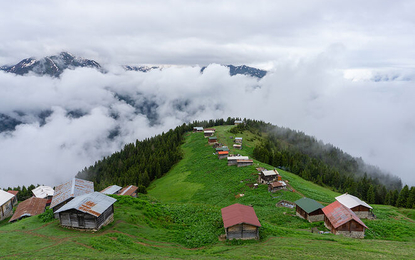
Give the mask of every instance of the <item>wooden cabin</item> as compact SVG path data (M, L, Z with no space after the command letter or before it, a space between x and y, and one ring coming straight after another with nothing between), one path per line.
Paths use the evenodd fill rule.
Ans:
M54 196L53 197L50 206L53 210L55 212L61 207L70 201L74 198L78 196L94 192L94 186L93 182L88 181L76 178L73 178L72 180L66 183L60 185L55 188Z
M239 120L235 120L234 123L234 125L238 125L243 123L243 121Z
M20 191L13 190L9 190L6 192L13 194L14 196L13 201L12 199L13 206L16 206L18 202L17 195L19 192Z
M13 202L16 197L16 196L8 192L4 191L0 189L0 221L12 216L13 212Z
M116 185L112 185L107 187L101 191L100 192L107 195L116 194L120 193L118 192L123 188L121 187Z
M193 132L203 132L204 130L204 128L202 127L193 127Z
M236 149L242 150L242 145L240 144L233 144L233 148Z
M222 151L218 152L218 158L219 160L224 159L228 157L229 153L228 151Z
M12 217L9 221L9 222L13 222L20 219L33 216L38 215L44 212L47 205L47 203L48 199L44 198L43 198L32 197L28 199L19 203Z
M242 167L249 166L253 165L253 160L251 159L238 159L237 162L237 167Z
M137 197L137 193L138 187L137 187L133 185L129 185L131 186L127 186L123 188L123 189L119 191L118 195L129 196L133 197Z
M221 147L215 148L216 154L217 154L222 151L228 151L229 152L230 151L228 147L227 146L223 146Z
M76 197L56 211L60 222L61 226L71 228L95 231L108 224L114 220L114 208L113 204L115 203L116 199L99 192L94 192L92 193L86 194Z
M259 239L259 229L261 225L252 207L240 204L237 203L221 209L222 215L227 240L238 239Z
M348 237L357 238L364 238L365 231L367 227L354 212L342 204L338 201L336 201L322 209L324 216L324 223L327 228L334 234L338 235L340 234Z
M286 185L287 186L285 182L281 180L282 181L275 181L269 184L268 185L268 191L271 192L275 192L279 190L286 189Z
M247 156L230 156L226 159L228 159L228 166L235 165L237 165L237 161L238 159L243 160L249 160L249 157Z
M51 203L54 193L54 191L52 187L48 186L39 186L31 191L36 198L46 199L47 201L47 205L48 207Z
M236 143L242 144L242 137L235 137L234 140L235 144Z
M269 184L274 182L275 181L281 181L282 179L277 170L275 169L273 170L264 170L259 173L259 175L258 182L264 184Z
M204 135L205 139L206 137L210 137L214 135L215 133L215 129L211 128L208 128L204 129Z
M212 145L218 142L217 137L209 137L208 140L208 144L211 145Z
M373 218L372 207L365 202L354 196L347 193L344 194L334 198L345 206L350 209L360 218Z
M318 202L312 199L304 197L296 201L295 200L296 208L296 215L311 222L324 221L324 214L322 210L325 207Z

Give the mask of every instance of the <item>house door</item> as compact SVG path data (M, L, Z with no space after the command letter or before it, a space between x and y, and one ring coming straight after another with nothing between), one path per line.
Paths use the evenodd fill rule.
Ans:
M78 223L79 227L85 227L85 220L83 214L79 214L78 217Z

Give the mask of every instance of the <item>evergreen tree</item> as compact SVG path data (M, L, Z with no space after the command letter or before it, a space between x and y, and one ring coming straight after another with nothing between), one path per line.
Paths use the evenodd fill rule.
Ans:
M369 204L374 203L375 203L375 193L373 185L370 185L370 186L367 192L367 201Z
M406 205L406 208L415 208L415 188L413 185L410 189L409 194Z
M408 198L409 196L409 189L407 185L406 184L400 192L398 198L396 202L396 207L406 207Z

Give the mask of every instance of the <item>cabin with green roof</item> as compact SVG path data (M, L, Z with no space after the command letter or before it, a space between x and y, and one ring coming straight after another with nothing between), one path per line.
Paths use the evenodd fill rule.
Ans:
M324 214L322 210L324 206L318 202L312 199L304 197L296 201L295 200L296 208L296 215L309 221L310 222L324 221Z

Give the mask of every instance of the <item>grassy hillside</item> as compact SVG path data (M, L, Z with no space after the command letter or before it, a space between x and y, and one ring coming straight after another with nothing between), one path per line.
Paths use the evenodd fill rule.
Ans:
M326 204L332 202L337 193L304 180L290 172L280 171L283 179L288 180L294 191L282 191L272 194L268 193L266 186L262 185L257 189L250 188L257 178L255 167L260 166L271 169L272 167L255 161L254 166L238 168L234 166L227 166L227 160L218 160L213 148L208 144L202 133L187 133L183 147L183 159L166 176L153 182L148 189L149 195L142 195L138 198L115 196L118 200L115 205L115 221L98 232L83 232L61 228L56 220L44 223L37 217L28 218L12 224L0 223L0 258L20 259L29 258L76 258L97 259L166 258L215 259L278 258L293 259L316 258L342 258L346 259L354 257L398 259L413 259L415 255L415 210L403 209L380 205L374 205L374 212L379 219L363 221L369 226L365 239L359 240L328 234L323 235L310 233L310 229L315 226L323 230L322 223L310 223L295 216L294 209L278 208L274 205L281 200L295 201L304 195ZM260 241L219 241L218 237L224 233L220 209L236 202L253 206L262 225ZM243 137L243 150L234 152L251 156L255 143L260 141L260 137L247 132L239 136ZM227 145L232 149L233 139L228 138L234 135L229 132L232 126L216 127L219 141Z

